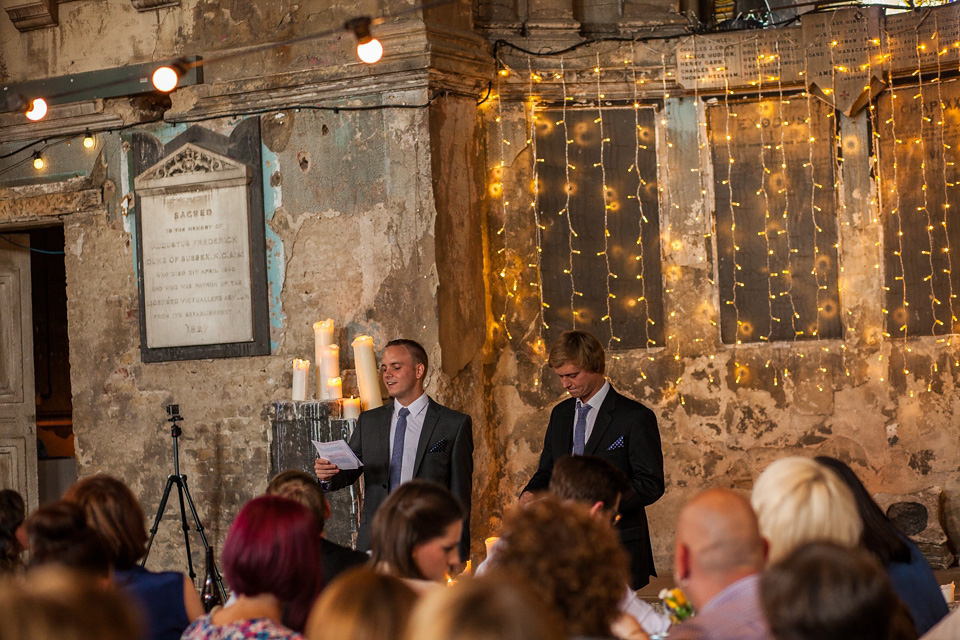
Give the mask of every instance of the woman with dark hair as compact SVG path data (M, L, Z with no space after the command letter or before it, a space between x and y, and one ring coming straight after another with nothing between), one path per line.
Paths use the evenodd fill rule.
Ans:
M761 601L774 640L915 640L917 635L905 607L900 601L876 558L862 549L845 547L831 542L813 542L800 545L765 571L761 578L760 591Z
M122 481L107 475L96 475L80 481L67 490L63 499L78 506L83 512L90 527L99 533L107 545L113 566L115 583L141 608L147 633L146 640L178 640L189 624L203 614L203 607L193 582L184 573L169 571L153 572L139 566L139 560L145 555L147 538L144 514L135 496Z
M925 633L947 615L948 609L932 569L918 548L901 533L880 508L852 469L840 460L826 456L817 456L816 462L833 470L852 491L859 514L863 523L863 531L860 542L863 547L874 555L884 567L897 594L909 610L920 634Z
M101 580L109 585L112 566L107 546L98 533L90 528L81 509L74 504L63 501L59 501L41 507L34 512L27 521L27 529L30 558L28 568L33 569L40 566L57 565L78 571Z
M455 496L440 484L423 480L412 480L401 485L385 500L375 515L372 527L372 564L380 571L413 581L412 586L424 586L422 581L442 583L460 562L458 546L461 536L465 511Z
M295 501L277 496L262 496L247 503L234 519L226 538L221 558L224 575L236 598L233 603L201 617L189 626L182 636L182 640L300 640L310 609L320 590L320 560L317 540L320 534L316 521L308 509Z
M23 546L17 534L18 531L25 521L25 502L18 492L10 489L0 490L0 575L14 573L20 569L22 564L21 557Z

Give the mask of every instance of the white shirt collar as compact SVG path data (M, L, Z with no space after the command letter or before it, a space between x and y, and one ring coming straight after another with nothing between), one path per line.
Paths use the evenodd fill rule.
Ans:
M606 396L610 389L610 384L606 379L604 383L601 387L586 403L581 402L579 398L577 401L577 405L578 409L581 405L585 404L590 406L592 410L598 409L602 404Z
M429 404L429 398L425 391L422 395L412 402L406 407L410 412L410 416L417 416L425 410ZM394 399L394 416L396 416L403 405L398 400Z

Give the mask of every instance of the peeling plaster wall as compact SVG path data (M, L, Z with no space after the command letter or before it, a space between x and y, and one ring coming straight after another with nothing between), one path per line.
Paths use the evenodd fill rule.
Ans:
M893 341L883 338L883 278L880 255L882 228L870 208L872 189L867 146L855 142L869 139L866 115L841 120L844 153L838 202L841 255L841 295L846 332L845 339L735 346L722 343L715 323L718 294L712 248L712 186L702 195L699 173L710 169L701 163L697 135L698 107L691 98L668 98L661 114L658 151L662 168L661 238L667 345L661 348L608 351L606 372L614 387L651 407L658 416L665 462L666 494L647 510L660 575L669 575L675 520L684 501L703 488L722 485L749 493L755 479L768 463L788 455L831 455L849 462L872 492L911 492L937 485L946 490L945 527L955 545L960 539L960 430L955 419L960 376L956 348L942 338L922 337ZM498 468L500 495L491 501L509 505L535 468L550 410L564 393L548 366L538 320L539 304L535 289L525 283L536 281L534 219L530 209L533 156L528 142L530 113L528 104L507 101L485 111L487 168L504 160L503 201L487 195L491 233L504 226L503 239L490 240L490 268L495 274L505 269L506 277L491 277L493 319L487 351L489 362L490 424L503 457ZM514 279L521 284L514 297L506 296ZM544 278L568 276L545 273Z

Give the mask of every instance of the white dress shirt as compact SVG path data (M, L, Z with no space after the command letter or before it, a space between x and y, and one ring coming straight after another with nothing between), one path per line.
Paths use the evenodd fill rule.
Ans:
M413 475L418 445L429 401L428 395L424 393L406 408L411 412L406 418L406 429L404 437L404 448L400 478L401 483L411 480ZM392 460L395 433L399 411L402 406L399 401L394 400L394 409L392 414L389 440L390 454Z
M582 403L578 398L576 402L576 410L574 414L574 432L581 405L585 405L592 407L586 416L586 423L584 443L588 442L592 433L597 417L599 409L603 402L610 388L609 382L605 380L604 384L601 387L586 403Z

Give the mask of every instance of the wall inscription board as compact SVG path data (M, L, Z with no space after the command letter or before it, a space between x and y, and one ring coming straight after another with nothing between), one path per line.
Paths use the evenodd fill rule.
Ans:
M258 328L258 300L263 300L263 245L258 239L251 191L255 171L249 164L186 139L167 146L167 154L136 176L138 253L140 271L141 333L143 361L263 354L262 329Z

